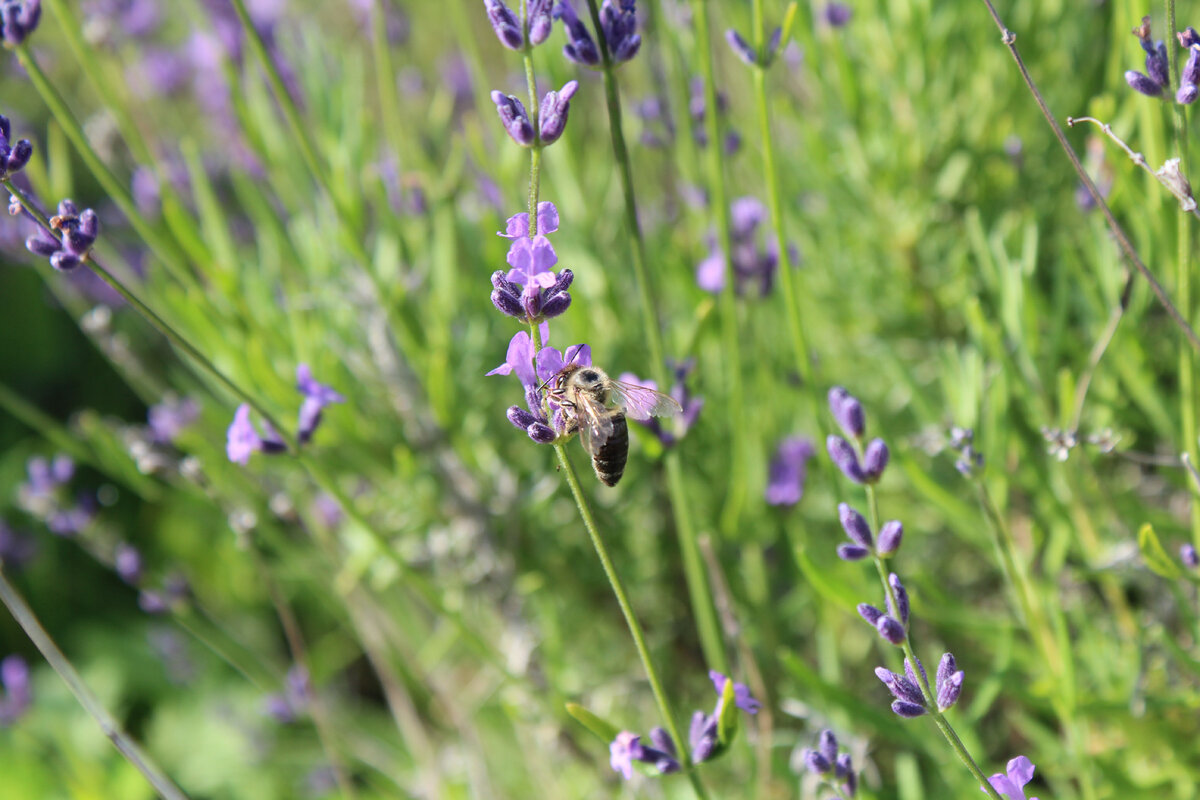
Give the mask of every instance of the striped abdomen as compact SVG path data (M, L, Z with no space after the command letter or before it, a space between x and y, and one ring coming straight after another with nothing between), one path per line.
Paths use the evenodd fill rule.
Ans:
M607 486L615 486L623 475L627 460L629 444L627 424L624 413L616 413L611 416L613 431L593 455L593 468L598 479Z

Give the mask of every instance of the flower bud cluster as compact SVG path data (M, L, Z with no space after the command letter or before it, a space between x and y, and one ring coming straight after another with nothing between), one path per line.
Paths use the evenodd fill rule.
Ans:
M513 140L522 147L546 146L555 142L563 135L568 118L570 101L578 89L578 82L573 80L566 83L561 90L548 92L541 101L537 127L531 119L522 102L515 96L493 91L491 96L505 129Z
M49 258L52 267L65 272L74 270L85 261L98 235L99 229L98 217L91 208L80 212L71 200L65 199L59 203L56 215L50 218L49 223L51 230L60 234L61 239L43 230L26 240L26 249L37 255Z
M637 31L636 0L603 0L599 12L601 33L611 64L617 65L632 59L640 49L641 39ZM602 54L588 28L579 18L569 0L560 0L554 8L554 17L562 20L569 39L563 50L564 56L575 63L594 68L603 66Z
M529 323L537 323L561 315L569 307L571 300L568 290L574 278L572 271L567 269L557 274L551 270L557 263L557 255L547 235L558 230L559 220L557 208L549 201L538 204L535 236L530 237L530 222L528 213L520 213L508 218L506 230L497 234L511 240L507 261L510 267L509 272L497 271L491 277L493 288L491 296L494 306L503 313Z
M525 50L527 40L530 47L539 45L547 39L552 29L552 0L528 0L526 7L526 18L523 22L503 0L484 0L487 15L497 37L504 46L516 51Z
M11 144L11 124L8 118L0 114L0 180L6 179L18 172L26 166L32 156L33 150L32 143L27 139L18 140L15 144Z
M640 736L627 731L620 732L610 745L611 766L627 779L632 779L633 761L651 764L663 775L681 770L676 748L667 731L656 727L650 733L652 747L642 744ZM721 718L726 712L724 704L726 683L731 679L716 671L710 671L709 676L718 694L717 703L711 715L697 709L693 715L689 731L689 744L692 764L699 764L712 759L724 752L730 742L721 740ZM748 687L740 683L734 683L732 692L735 706L752 715L757 713L761 705L750 693Z
M928 712L929 707L921 687L928 685L928 679L922 664L917 660L916 668L920 673L919 680L911 662L907 657L904 661L904 676L881 667L875 669L875 674L894 696L892 709L897 715L907 718L919 717ZM957 669L954 656L950 653L944 653L938 667L933 698L939 712L945 712L958 701L966 673Z
M1145 73L1130 69L1125 74L1125 78L1130 87L1142 94L1158 98L1170 89L1169 59L1165 43L1161 40L1153 40L1151 33L1150 17L1146 16L1132 32L1137 37L1145 53ZM1200 34L1190 26L1177 34L1180 46L1188 50L1188 58L1180 74L1179 86L1175 94L1176 102L1187 105L1194 103L1200 96Z
M865 430L865 415L859 401L841 387L833 387L828 394L828 402L834 418L842 430L854 443L841 436L832 434L827 437L827 451L831 459L846 477L858 484L873 484L879 481L889 461L889 449L881 438L876 438L867 443L860 459L859 450L862 446Z
M801 756L805 766L808 770L819 777L823 783L828 783L845 798L853 798L857 791L857 776L849 752L838 753L838 740L830 729L820 732L817 749L803 749Z
M839 519L845 532L851 543L839 545L837 549L838 556L844 560L851 561L859 560L869 555L884 558L889 557L897 551L902 541L903 533L903 524L895 519L887 522L880 527L877 542L873 537L868 522L861 514L846 503L840 503L839 508Z

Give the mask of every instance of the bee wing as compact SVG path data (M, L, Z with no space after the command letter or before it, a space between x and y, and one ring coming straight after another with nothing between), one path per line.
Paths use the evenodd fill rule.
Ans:
M645 386L615 380L611 380L611 391L617 402L625 408L626 417L636 420L646 420L653 416L662 417L675 417L682 414L682 408L674 398Z
M595 456L613 432L613 426L611 413L603 407L598 405L583 395L578 395L576 399L576 419L579 429L582 446L591 454Z

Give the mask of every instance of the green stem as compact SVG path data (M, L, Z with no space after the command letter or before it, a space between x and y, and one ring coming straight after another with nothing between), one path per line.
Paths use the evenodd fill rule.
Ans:
M222 372L188 340L130 290L96 258L94 252L89 252L86 257L86 265L90 268L156 329L218 383L241 401L247 404L274 428L291 453L296 450L296 445L284 428L255 398L245 391ZM45 234L60 240L55 231L51 228L47 217L9 178L0 182L44 230Z
M184 264L182 257L171 243L162 237L140 213L127 187L105 164L89 143L86 135L63 98L42 70L25 43L15 48L16 56L39 94L74 147L102 187L126 217L137 234L175 279L185 286L196 286L195 280Z
M591 541L622 612L649 681L652 691L668 732L680 753L681 762L698 797L707 798L706 792L690 760L669 705L656 669L653 664L641 627L636 618L622 583L619 578L606 547L599 534L589 507L583 495L563 444L554 444L555 452Z
M699 51L701 71L704 82L706 107L705 124L708 142L706 147L712 210L715 217L719 244L725 264L725 285L720 297L724 357L727 366L730 391L728 407L729 414L731 461L729 472L729 493L721 517L721 527L726 536L735 533L746 496L746 453L745 410L740 353L740 343L735 276L731 258L732 246L728 202L724 175L716 83L707 6L705 0L693 0L696 46Z
M953 727L938 708L936 694L930 687L927 676L915 653L907 623L899 619L904 628L905 638L901 645L905 656L911 664L928 713L937 727L966 768L974 775L987 795L995 800L1003 800L992 786L959 737ZM895 593L888 579L884 559L874 554L873 560L887 599L889 609L898 609ZM878 503L874 487L868 483L866 489L870 529L877 533L879 529Z
M0 562L0 599L46 660L62 679L80 704L127 761L144 776L149 784L166 800L187 800L187 796L157 765L154 761L122 728L86 685L78 673L42 626L36 616L4 573Z

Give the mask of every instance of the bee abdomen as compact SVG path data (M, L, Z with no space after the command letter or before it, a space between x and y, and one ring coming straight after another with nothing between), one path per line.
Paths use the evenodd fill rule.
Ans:
M627 460L629 444L627 423L624 414L617 414L612 417L613 430L604 443L593 456L593 465L596 476L603 483L608 486L615 486L622 477Z

